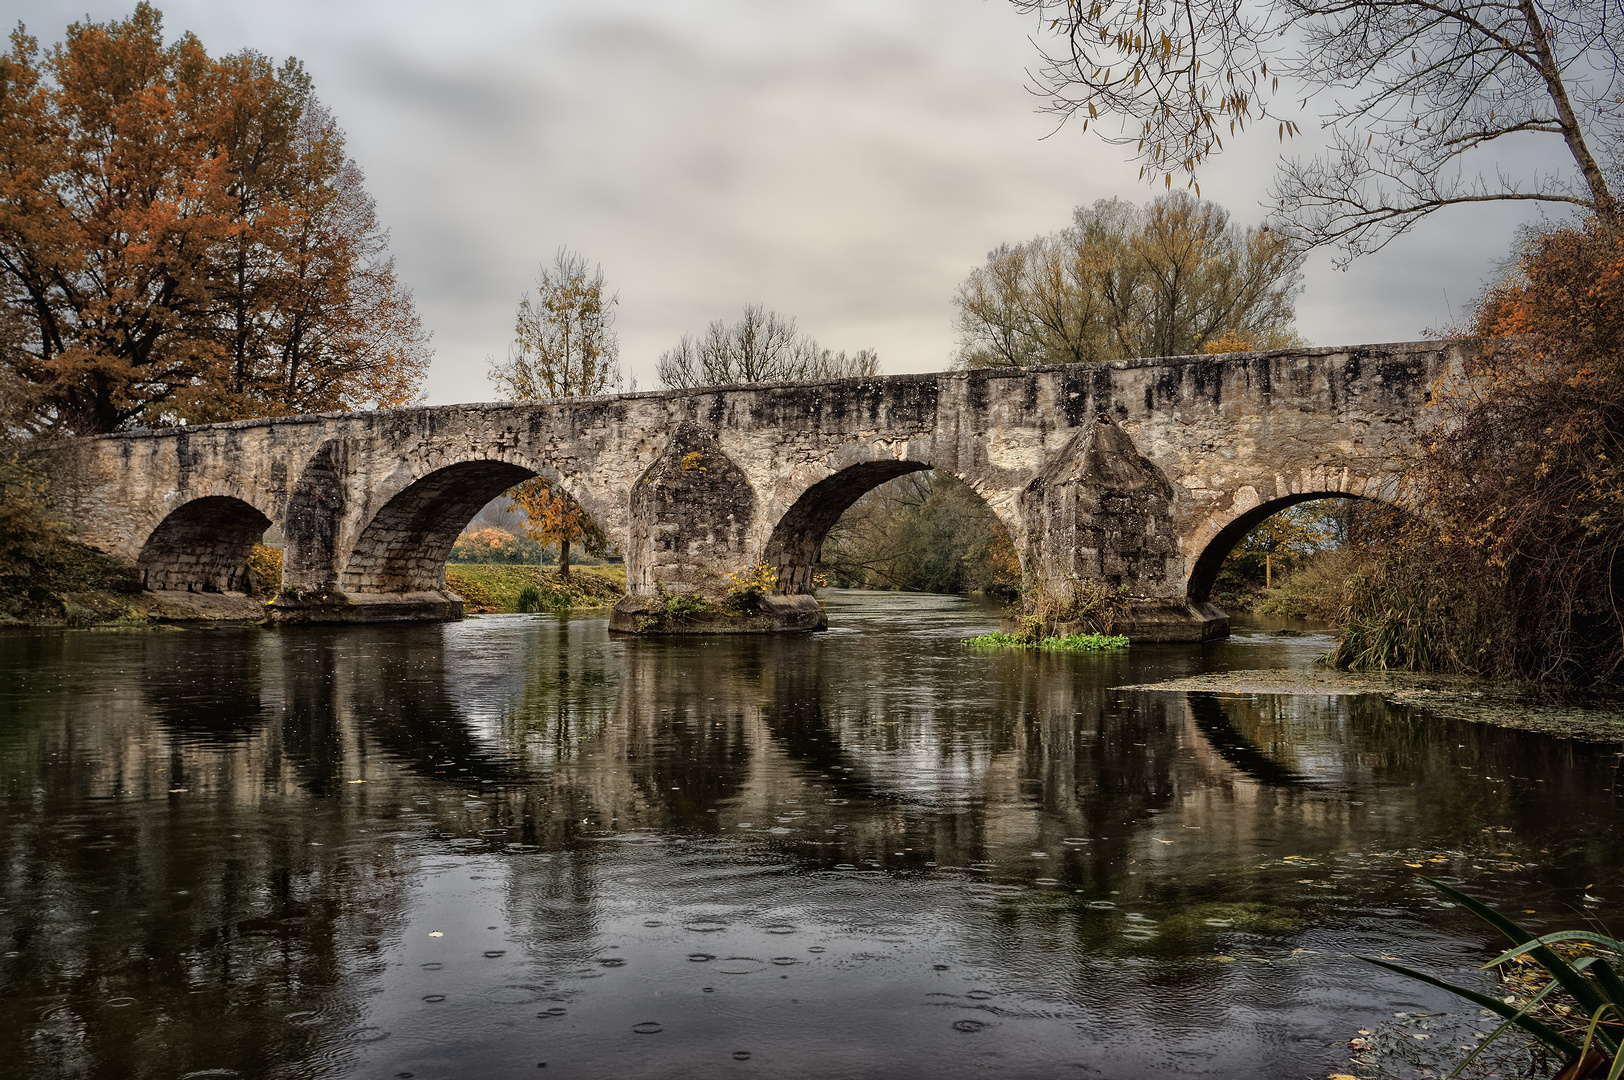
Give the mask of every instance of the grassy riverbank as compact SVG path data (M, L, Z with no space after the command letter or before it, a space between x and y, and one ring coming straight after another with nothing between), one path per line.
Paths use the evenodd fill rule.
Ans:
M464 599L467 613L505 613L519 612L529 606L531 610L591 609L611 606L625 594L626 575L624 565L572 566L569 578L564 580L553 567L543 573L539 567L495 564L454 564L447 565L447 588ZM524 597L526 589L533 590L532 597Z
M137 570L84 545L59 537L35 559L29 574L8 576L0 581L0 626L133 626L188 618L188 612L168 610L159 598L141 590ZM624 565L574 566L567 581L551 568L544 574L535 566L483 564L450 564L447 568L447 588L464 598L469 614L523 611L522 599L528 600L531 610L594 609L613 605L625 592ZM256 599L269 599L281 574L281 550L257 545L249 561Z

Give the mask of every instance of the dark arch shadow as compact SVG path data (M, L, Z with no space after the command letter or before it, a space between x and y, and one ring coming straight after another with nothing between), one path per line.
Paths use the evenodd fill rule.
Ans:
M1224 561L1236 545L1262 521L1292 506L1311 501L1337 499L1366 501L1380 505L1392 505L1381 500L1339 491L1319 491L1292 495L1265 502L1238 516L1213 537L1197 559L1187 587L1187 597L1193 603L1207 603Z
M249 591L247 563L252 549L272 523L264 513L243 500L226 496L207 496L190 501L169 514L148 537L136 562L143 587L154 590L220 593Z
M905 475L936 468L925 462L903 460L868 462L850 466L809 487L784 514L775 527L765 548L764 559L776 574L776 592L792 595L810 594L824 541L830 530L861 497L881 485ZM942 474L963 481L948 471ZM1000 519L999 528L1008 529Z
M397 593L433 591L444 587L446 561L460 532L482 507L506 490L538 474L524 466L497 460L482 460L451 464L424 476L394 496L374 514L353 545L340 578L340 589L347 593Z
M1310 783L1302 774L1277 762L1244 734L1232 723L1217 694L1209 692L1188 692L1186 698L1196 727L1222 759L1247 776L1264 785L1287 787L1306 787Z

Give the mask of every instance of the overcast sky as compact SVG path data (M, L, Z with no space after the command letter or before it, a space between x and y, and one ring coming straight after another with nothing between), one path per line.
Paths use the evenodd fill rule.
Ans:
M1028 88L1032 26L1001 0L543 0L427 2L173 0L159 4L170 37L190 29L214 55L250 46L275 57L299 56L346 132L437 351L426 394L433 404L491 398L485 358L506 351L518 298L561 244L597 260L620 297L618 324L625 374L650 388L657 356L680 336L756 301L794 317L831 349L876 348L887 373L945 369L954 354L951 294L993 246L1062 227L1074 206L1105 197L1152 198L1121 151L1073 128L1055 133ZM1411 340L1459 313L1509 247L1517 212L1470 209L1437 219L1345 273L1315 256L1299 306L1299 332L1316 345ZM1256 223L1279 150L1272 131L1232 146L1202 177L1202 191L1247 224ZM127 17L131 2L15 0L6 8L44 42L56 41L69 21Z

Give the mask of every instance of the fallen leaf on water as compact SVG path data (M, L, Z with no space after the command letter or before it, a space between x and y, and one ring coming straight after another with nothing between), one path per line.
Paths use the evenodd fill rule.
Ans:
M1215 962L1227 963L1235 961L1235 957L1221 954L1214 957Z
M353 784L363 784L367 782L366 780L362 779L356 779L348 782L348 783Z
M443 932L437 930L430 932L429 936L437 938L443 936Z

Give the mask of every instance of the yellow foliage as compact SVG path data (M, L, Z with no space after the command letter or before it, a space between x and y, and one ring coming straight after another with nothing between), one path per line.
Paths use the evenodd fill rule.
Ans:
M282 549L260 544L255 544L250 554L247 566L251 574L252 594L258 597L268 597L274 595L280 587L282 582L284 553Z
M1212 355L1254 351L1257 347L1256 342L1250 337L1236 330L1228 329L1203 344L1201 350L1203 354Z

